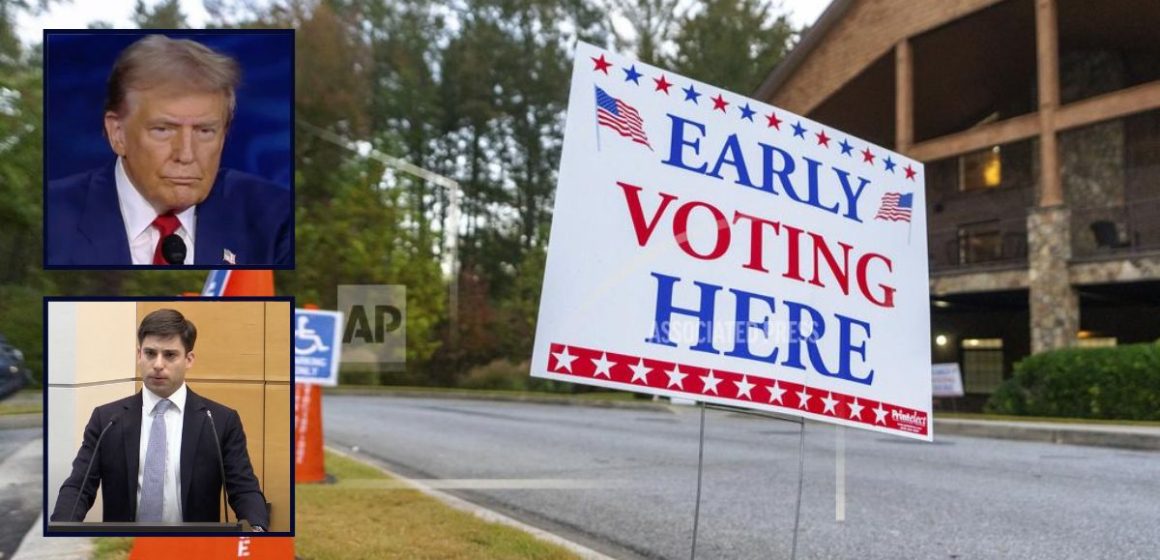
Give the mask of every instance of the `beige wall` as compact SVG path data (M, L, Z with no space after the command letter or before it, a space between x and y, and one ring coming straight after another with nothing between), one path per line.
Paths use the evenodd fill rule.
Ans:
M53 507L61 483L68 475L92 409L141 390L135 371L136 326L145 315L159 308L176 308L197 326L198 336L194 349L195 362L185 376L191 390L238 411L247 439L247 446L254 471L271 506L271 531L288 531L290 527L290 413L290 302L232 302L184 300L136 302L50 302L49 311L49 507ZM86 521L100 521L100 502L91 509Z

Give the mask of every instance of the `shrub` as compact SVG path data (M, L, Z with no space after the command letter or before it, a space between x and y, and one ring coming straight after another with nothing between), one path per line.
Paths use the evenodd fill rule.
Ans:
M529 371L530 367L528 361L513 363L503 358L492 361L484 365L472 368L460 381L460 387L475 389L504 390L523 390L527 388L527 381L530 375Z
M4 334L12 345L22 351L33 382L38 385L43 382L44 363L43 344L43 295L39 290L26 286L0 285L0 334Z
M530 361L526 360L516 363L500 358L483 365L472 368L458 383L460 387L471 389L526 391L540 392L561 393L567 394L581 392L588 388L582 385L559 381L530 377Z
M1101 419L1160 420L1160 344L1135 344L1111 348L1057 350L1028 357L1016 364L1013 377L1005 381L991 397L984 409L988 412L1006 414Z

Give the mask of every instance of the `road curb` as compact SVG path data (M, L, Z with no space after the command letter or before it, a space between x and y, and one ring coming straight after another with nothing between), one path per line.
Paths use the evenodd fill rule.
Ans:
M42 513L28 531L11 560L74 560L80 558L91 558L94 548L93 539L89 537L61 537L47 538L43 536L43 527L44 521Z
M16 414L0 415L0 429L9 429L24 428L39 427L43 425L43 413L20 414Z
M419 481L414 480L393 471L376 461L355 455L331 445L325 445L327 450L352 460L367 464L411 486L423 494L433 498L454 509L469 513L485 521L508 526L530 534L538 539L563 548L585 560L615 560L615 559L551 532L527 524L500 513L433 488Z
M47 538L43 536L44 527L44 515L42 511L25 534L15 551L12 560L61 560L83 558L90 558L93 547L92 539L87 537ZM7 460L11 461L26 458L34 460L39 466L43 456L43 440L38 437L23 446ZM22 470L25 479L16 481L5 480L5 476L0 476L0 482L21 484L30 482L33 477L39 482L41 478L40 472L30 476ZM38 421L41 415L35 415Z
M1039 424L1022 425L1016 422L1003 422L982 420L940 419L934 420L934 431L936 439L940 435L953 435L1088 446L1108 447L1134 450L1155 451L1160 450L1160 430L1151 430L1144 428L1122 427L1111 429L1090 425L1077 426L1064 424L1050 426Z
M1134 426L1107 426L1095 424L1056 424L1010 421L957 419L936 418L934 422L934 436L949 435L1102 447L1149 451L1160 451L1160 428L1149 428ZM585 400L547 395L512 395L474 394L470 392L363 390L356 388L346 388L338 390L327 389L327 394L343 395L492 401L624 409L676 413L675 406L660 402L628 402L608 400Z

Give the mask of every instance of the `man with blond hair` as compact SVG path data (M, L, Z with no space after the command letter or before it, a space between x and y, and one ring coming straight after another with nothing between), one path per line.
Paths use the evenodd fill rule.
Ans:
M221 157L235 109L241 74L238 62L196 41L149 34L121 52L109 75L104 112L104 132L116 159L97 169L49 182L46 198L46 264L50 266L113 265L288 265L292 263L292 199L290 191L256 176L220 167Z

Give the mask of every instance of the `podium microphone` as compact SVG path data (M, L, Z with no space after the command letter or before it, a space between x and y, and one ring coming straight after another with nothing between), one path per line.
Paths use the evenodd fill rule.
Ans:
M228 494L226 488L227 485L224 473L224 463L221 451L220 442L216 430L216 425L213 420L212 411L206 409L206 414L211 424L211 430L213 433L215 441L215 447L219 461L219 468L221 475L223 497L225 502L223 509L225 516L226 523L229 523L229 514L228 516L229 507ZM182 246L184 250L184 244Z
M176 234L171 234L162 239L161 251L164 259L169 265L183 264L187 254L187 247L183 240Z
M77 508L82 495L94 462L99 451L101 442L106 433L117 420L123 415L125 411L114 416L105 426L100 433L94 448L92 456L90 456L88 464L77 495L74 501L74 505L70 516L70 520L75 520Z

